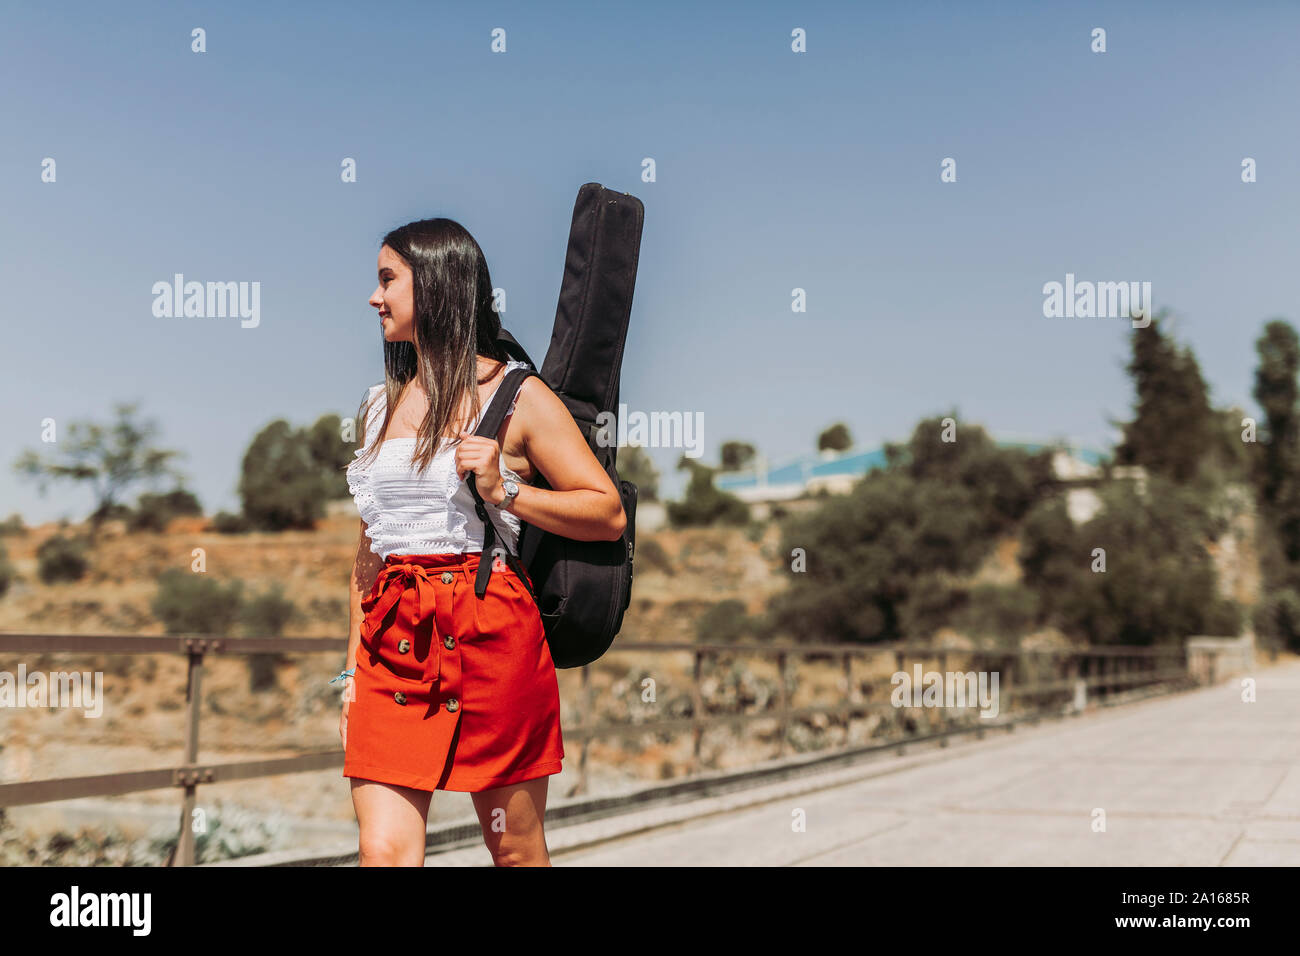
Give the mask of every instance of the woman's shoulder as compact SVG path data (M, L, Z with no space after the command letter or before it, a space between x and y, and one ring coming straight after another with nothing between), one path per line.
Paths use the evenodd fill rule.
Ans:
M507 411L507 418L519 421L523 434L546 432L567 422L572 423L573 419L566 404L540 375L534 373L523 380Z
M375 428L383 419L387 399L385 383L381 382L367 388L359 409L358 420L364 423L363 427L367 444L372 440Z
M540 390L550 391L549 387L530 363L524 361L510 359L507 364L506 369L507 373L517 368L530 369L534 374L524 377L515 393L507 414L512 414L523 396L528 395L527 402Z

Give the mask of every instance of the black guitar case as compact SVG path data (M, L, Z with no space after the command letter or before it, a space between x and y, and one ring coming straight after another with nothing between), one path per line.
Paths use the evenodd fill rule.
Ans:
M588 663L603 654L619 630L630 596L637 486L617 476L617 427L601 428L596 419L604 412L618 414L621 368L639 258L645 207L636 197L589 182L580 188L575 204L552 337L539 376L560 397L583 432L594 455L619 490L628 524L619 541L574 541L522 523L518 556L531 578L556 667L573 667ZM536 366L521 345L503 328L498 339L508 355ZM531 484L541 488L550 487L539 473ZM490 430L497 414L483 423ZM500 403L507 406L512 394Z

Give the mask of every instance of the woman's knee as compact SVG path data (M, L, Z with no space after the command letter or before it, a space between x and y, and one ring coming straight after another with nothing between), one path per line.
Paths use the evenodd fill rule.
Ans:
M354 778L352 792L360 830L359 837L360 866L423 866L427 823L427 810L431 794L427 792Z
M520 827L515 832L508 829L503 832L484 830L484 840L496 866L549 866L550 862L543 829L539 824Z
M363 828L359 841L360 866L415 866L424 864L424 846L422 841L417 842L396 831L377 828Z
M489 842L488 847L492 854L494 865L499 867L516 866L550 866L550 859L543 839L528 841L518 840Z

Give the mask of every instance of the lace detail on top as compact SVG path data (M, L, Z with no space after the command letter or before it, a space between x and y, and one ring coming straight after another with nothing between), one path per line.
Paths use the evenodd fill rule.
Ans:
M411 460L416 441L415 436L383 440L376 457L365 467L358 461L373 444L384 419L386 399L382 382L367 391L374 398L367 417L365 446L356 450L353 461L347 466L347 481L371 542L371 551L383 557L393 554L435 554L483 551L484 525L475 512L475 500L466 482L455 474L454 447L444 438L426 470L418 472ZM505 534L511 549L517 553L520 522L517 516L485 501L485 505L496 526L498 538ZM500 474L522 483L522 479L499 458ZM526 362L510 360L505 371L528 366ZM517 394L506 413L513 413L517 400ZM468 430L473 431L481 419L481 413ZM486 412L497 391L482 407Z

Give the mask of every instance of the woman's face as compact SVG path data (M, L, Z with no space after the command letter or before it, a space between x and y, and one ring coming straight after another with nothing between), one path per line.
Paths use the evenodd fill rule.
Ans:
M378 258L378 284L368 303L378 309L385 340L389 342L413 341L413 294L411 270L401 257L384 244L381 248Z

